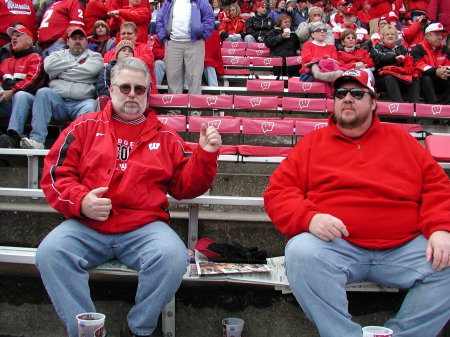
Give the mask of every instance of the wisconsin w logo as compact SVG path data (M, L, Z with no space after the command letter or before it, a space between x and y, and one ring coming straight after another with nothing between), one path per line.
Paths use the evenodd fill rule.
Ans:
M149 150L158 150L160 146L160 143L151 143L147 146L149 146Z

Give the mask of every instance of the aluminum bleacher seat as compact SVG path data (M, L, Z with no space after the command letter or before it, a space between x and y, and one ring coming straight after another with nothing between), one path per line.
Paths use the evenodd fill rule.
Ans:
M283 111L289 110L290 111L318 112L325 113L327 112L327 100L324 98L311 98L287 97L283 97L282 102L282 107Z
M382 115L391 116L408 116L413 117L414 115L414 104L412 103L387 102L383 101L378 101L377 104L377 113Z
M425 138L425 146L429 151L435 160L439 162L444 168L450 168L450 135L430 135ZM447 163L444 166L443 163Z
M325 83L321 82L300 82L299 78L297 77L293 77L288 79L288 92L294 92L308 94L320 94L324 96L325 94Z
M265 92L280 92L280 93L284 92L284 81L282 80L270 80L254 79L250 79L252 80L247 80L247 82L246 87L248 91Z
M415 112L417 117L431 117L440 118L438 117L446 118L450 117L450 105L429 104L425 104L417 103L416 104Z

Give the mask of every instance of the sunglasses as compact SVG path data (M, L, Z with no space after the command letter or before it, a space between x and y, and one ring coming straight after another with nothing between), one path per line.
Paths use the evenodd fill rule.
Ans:
M367 92L368 95L370 92L366 90L357 88L348 89L344 88L339 88L334 91L334 97L340 99L344 99L350 91L351 96L356 99L359 100L361 100Z
M117 86L122 94L126 95L130 94L130 93L132 89L133 88L135 94L138 96L140 96L146 93L147 89L147 87L142 85L136 85L133 87L132 86L128 84L123 84L121 85L115 85L113 86Z
M319 28L315 30L313 31L315 32L327 32L327 29L325 28Z

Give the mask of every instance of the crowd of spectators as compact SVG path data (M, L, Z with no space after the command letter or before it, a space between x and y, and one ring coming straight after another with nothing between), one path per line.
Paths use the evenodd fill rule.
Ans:
M70 120L99 107L92 102L99 96L109 97L109 72L119 58L133 56L143 60L149 68L153 84L150 93L157 93L157 86L166 76L169 93L181 93L187 89L190 94L201 94L202 77L208 85L218 86L217 75L224 72L221 51L222 41L245 41L248 48L252 42L263 42L270 51L270 57L283 57L283 66L272 69L275 75L299 76L302 81L320 81L328 83L326 95L331 97L333 80L347 69L356 68L366 71L378 91L393 101L417 102L422 98L427 103L450 104L450 38L446 37L450 25L449 2L444 0L245 0L236 1L206 0L177 1L172 0L48 0L0 0L0 69L1 73L0 118L10 118L6 133L0 136L0 147L45 148L46 126L51 119ZM301 65L287 66L285 58L297 55L302 57ZM31 115L32 132L24 136L24 125ZM172 110L171 114L180 114L180 110Z

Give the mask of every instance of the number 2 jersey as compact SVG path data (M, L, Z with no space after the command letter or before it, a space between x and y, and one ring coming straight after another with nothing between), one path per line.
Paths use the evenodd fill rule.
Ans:
M77 0L62 0L58 1L55 1L44 13L38 33L38 39L40 44L45 48L55 41L60 38L65 38L66 29L70 26L79 26L84 27L84 6Z

